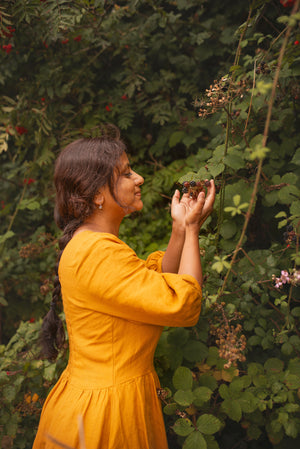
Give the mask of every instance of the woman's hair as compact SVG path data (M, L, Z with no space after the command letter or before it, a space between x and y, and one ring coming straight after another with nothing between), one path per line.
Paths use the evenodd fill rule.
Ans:
M77 229L95 210L94 198L103 186L107 186L115 199L114 188L115 175L120 158L126 150L125 144L120 138L120 134L117 128L111 126L107 128L110 132L100 137L92 138L83 138L70 143L58 156L55 166L54 181L56 189L56 198L54 215L55 221L59 228L64 231L59 241L60 251L55 269L56 273L52 298L50 309L43 321L41 331L41 343L43 356L51 360L55 360L65 341L65 334L63 324L55 310L61 294L61 288L58 273L59 262L63 251ZM111 129L115 131L111 136Z

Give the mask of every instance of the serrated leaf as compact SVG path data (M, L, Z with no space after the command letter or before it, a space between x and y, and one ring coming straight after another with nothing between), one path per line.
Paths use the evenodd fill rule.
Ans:
M194 427L189 419L185 418L180 418L174 423L173 428L174 432L178 435L182 436L186 436L190 434L194 431Z
M174 415L176 411L178 408L178 404L176 403L169 403L171 404L167 404L163 409L163 412L167 415Z
M242 414L241 406L238 400L239 399L235 399L230 398L226 399L225 399L221 405L222 410L227 414L229 418L230 418L234 421L238 422L241 420Z
M222 426L222 424L220 420L215 416L210 414L202 414L197 420L197 426L199 431L205 434L210 435L211 435L219 431Z
M189 435L185 441L183 445L183 449L207 449L207 444L202 434L198 431L195 431Z
M228 386L225 384L221 384L219 388L219 393L221 397L221 398L225 399L229 399L230 398L230 394Z
M191 390L193 383L193 377L191 372L190 369L181 366L177 368L174 374L173 379L173 383L174 387L178 390Z
M238 170L244 167L245 162L244 161L242 157L237 154L228 154L224 159L225 164L234 170Z
M193 392L190 390L187 391L183 390L177 390L174 395L174 399L178 404L182 406L186 406L186 407L193 403L194 397Z
M277 358L269 358L266 362L265 361L264 368L267 372L272 373L279 373L283 371L284 367L284 362Z
M300 388L300 377L294 374L287 374L284 382L288 389L295 390L299 388Z
M189 340L183 349L183 355L185 359L192 362L195 361L199 362L206 358L208 354L208 350L207 346L203 343L199 341L193 340Z
M201 407L205 402L209 401L213 392L210 388L203 386L199 386L201 387L198 387L194 390L193 391L194 398L193 402L196 406Z

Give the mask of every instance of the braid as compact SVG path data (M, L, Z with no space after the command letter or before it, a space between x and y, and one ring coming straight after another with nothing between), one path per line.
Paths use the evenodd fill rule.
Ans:
M82 223L82 220L77 220L75 219L66 226L63 234L59 241L59 246L60 250L55 268L54 289L53 287L52 300L50 306L50 310L44 318L41 329L41 334L40 338L43 356L51 361L55 361L58 355L59 351L63 346L65 342L65 333L63 323L62 321L56 312L56 308L57 304L61 298L61 286L58 273L59 264L63 251L67 244L71 239L74 233Z
M63 323L56 312L57 305L61 296L61 287L58 272L59 263L64 249L79 226L96 212L95 197L104 186L108 187L111 194L115 199L114 192L115 179L117 175L121 156L126 152L126 145L120 138L119 130L114 126L109 125L101 137L89 138L82 138L71 143L62 150L55 163L54 180L56 191L56 197L54 213L54 220L63 233L59 241L60 252L55 269L54 287L50 309L43 321L41 331L41 344L43 356L54 361L65 342L65 335Z

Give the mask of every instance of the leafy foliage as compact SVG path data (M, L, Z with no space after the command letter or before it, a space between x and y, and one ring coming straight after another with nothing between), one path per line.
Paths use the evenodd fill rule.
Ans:
M1 169L0 278L1 329L0 378L1 391L0 434L3 447L31 448L43 401L66 364L67 354L63 354L55 365L38 358L38 337L41 320L49 305L58 233L53 223L53 162L59 148L78 136L97 135L101 123L111 121L121 128L135 167L146 179L143 189L144 214L126 218L121 228L121 237L142 256L166 247L170 228L169 205L173 189L185 181L214 178L218 188L215 211L199 236L205 277L201 318L194 328L165 328L157 349L155 362L162 386L160 397L163 404L170 447L190 449L295 448L299 445L300 412L299 253L300 196L299 175L300 146L298 129L299 115L299 1L255 0L248 6L247 2L170 1L124 2L48 0L4 2L0 6L1 73L0 144Z

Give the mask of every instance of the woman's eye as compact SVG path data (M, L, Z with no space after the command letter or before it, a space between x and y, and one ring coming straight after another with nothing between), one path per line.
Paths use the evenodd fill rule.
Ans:
M127 178L128 177L132 176L132 172L129 172L124 174Z

